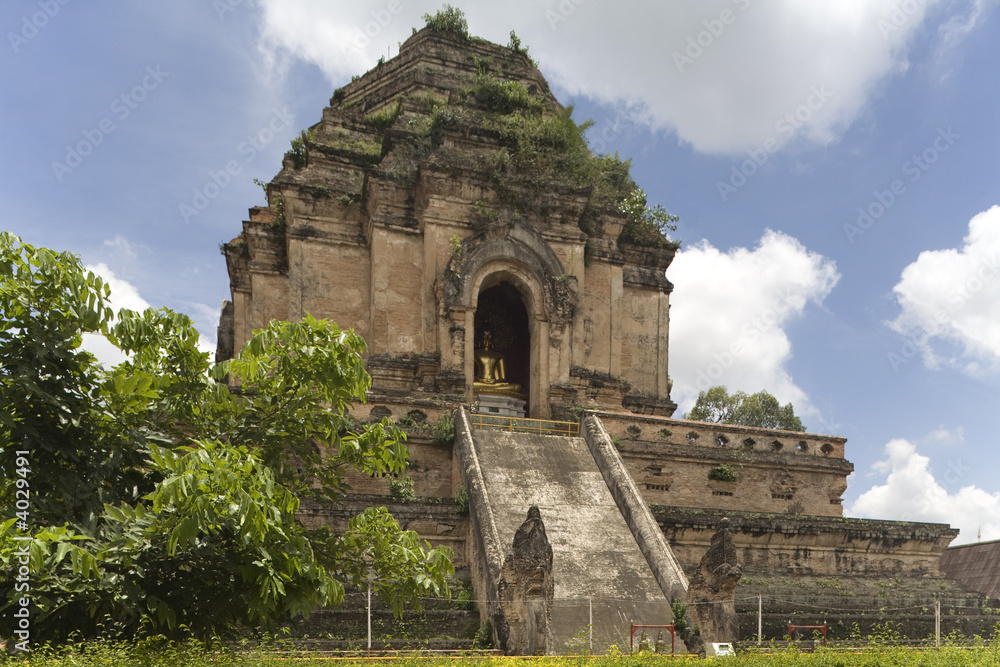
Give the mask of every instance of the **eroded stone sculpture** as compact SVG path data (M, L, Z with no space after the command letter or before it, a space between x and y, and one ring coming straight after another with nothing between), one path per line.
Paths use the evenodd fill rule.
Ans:
M690 580L688 592L688 607L700 627L701 637L705 642L735 642L739 636L739 626L735 608L735 587L743 573L737 562L737 554L729 519L724 517L712 537L710 546L701 561L698 570Z
M499 611L494 621L497 637L506 655L542 655L547 652L549 640L549 628L554 592L554 581L552 575L553 554L538 507L533 505L528 511L527 518L515 533L512 552L508 553L504 560L498 585Z

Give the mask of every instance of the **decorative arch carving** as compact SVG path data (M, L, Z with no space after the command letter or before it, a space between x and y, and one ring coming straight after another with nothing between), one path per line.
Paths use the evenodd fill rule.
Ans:
M520 292L528 317L528 332L530 343L528 410L530 415L544 419L550 415L549 387L568 380L569 368L568 346L565 342L571 334L572 319L577 300L577 278L567 274L560 259L545 240L533 229L517 225L505 230L465 239L453 253L443 274L439 278L436 288L442 315L450 320L450 356L457 371L465 378L466 390L471 401L474 370L475 315L481 291L506 281Z
M575 276L566 275L563 265L553 250L536 231L515 225L504 237L484 239L473 237L463 241L461 252L454 254L445 272L449 279L442 293L445 308L454 306L473 308L483 279L494 272L506 273L518 283L533 318L567 324L572 318L577 298L577 281Z

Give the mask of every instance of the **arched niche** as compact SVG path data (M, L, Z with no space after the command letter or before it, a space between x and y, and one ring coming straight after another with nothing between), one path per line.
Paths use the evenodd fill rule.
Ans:
M520 358L514 361L525 364L508 377L509 381L516 382L526 388L526 409L529 417L545 419L548 415L548 388L549 380L544 371L548 362L547 346L542 343L548 339L548 324L543 305L543 290L541 280L528 268L507 258L497 258L482 265L471 278L468 293L470 304L466 311L466 331L471 333L470 344L466 346L465 375L469 380L469 401L473 392L471 379L475 376L475 350L477 339L476 315L483 296L489 299L502 293L502 301L515 307L518 300L524 314L518 312L516 325L526 337L523 348L516 353Z
M454 254L446 270L447 280L442 281L441 304L445 313L461 314L462 332L460 339L452 338L450 344L462 360L461 369L466 381L468 400L472 402L475 371L475 316L480 293L505 282L519 293L526 312L529 344L529 372L527 411L532 417L544 419L550 417L549 386L564 375L563 382L569 378L568 354L552 358L555 367L550 369L550 347L569 349L562 341L571 339L570 323L576 302L576 277L567 275L561 261L545 240L534 230L515 225L501 238L470 238L463 242L462 252Z
M474 318L473 349L485 349L487 334L490 338L490 350L501 355L504 361L505 381L519 386L526 399L529 395L532 382L530 361L531 341L528 311L522 294L511 282L498 278L497 274L492 274L480 286ZM477 373L481 370L477 362L474 367ZM498 284L487 285L490 281ZM528 416L532 415L529 408Z

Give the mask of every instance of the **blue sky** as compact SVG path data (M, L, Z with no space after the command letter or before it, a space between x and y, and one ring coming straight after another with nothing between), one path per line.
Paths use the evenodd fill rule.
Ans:
M593 117L592 148L632 158L634 177L656 203L679 215L683 248L667 275L674 283L670 361L676 399L685 410L709 381L752 392L764 387L794 405L811 431L844 435L856 469L844 502L850 515L947 522L963 530L958 542L1000 538L1000 455L993 416L1000 397L1000 212L1000 140L996 111L1000 104L1000 22L995 1L861 0L834 3L734 0L688 3L516 0L460 3L473 33L504 44L515 28L564 104L575 104L577 121ZM248 207L264 203L255 179L272 179L291 138L317 121L333 90L390 54L438 3L421 0L184 0L168 3L11 0L0 6L0 138L4 227L34 244L73 251L111 280L119 306L167 306L189 314L212 345L220 302L230 294L219 243L236 235Z

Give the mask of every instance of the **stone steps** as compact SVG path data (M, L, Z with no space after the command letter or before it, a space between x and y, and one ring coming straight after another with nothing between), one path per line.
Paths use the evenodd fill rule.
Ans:
M593 613L594 651L603 651L608 645L628 643L629 623L670 623L670 607L612 494L584 438L553 436L477 429L471 433L501 550L510 550L516 529L524 522L529 506L538 505L553 554L552 576L555 586L550 625L552 650L558 653L573 652L590 639L587 633L591 609Z

